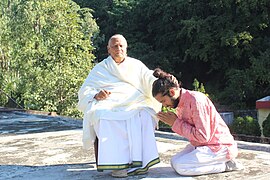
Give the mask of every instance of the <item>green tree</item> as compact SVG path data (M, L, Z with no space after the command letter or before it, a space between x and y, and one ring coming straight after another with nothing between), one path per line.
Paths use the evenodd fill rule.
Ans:
M111 36L117 33L123 34L127 39L130 46L133 38L132 35L132 29L130 32L128 29L133 21L132 20L134 16L132 9L138 1L134 0L90 0L92 1L84 0L73 0L83 7L87 7L93 9L93 15L96 20L98 25L100 29L100 37L99 46L95 53L98 61L100 61L107 57L107 42Z
M4 0L0 2L0 30L1 28L0 35L0 105L2 105L9 104L12 100L10 99L14 96L14 92L16 88L16 83L18 80L17 74L13 71L12 72L11 59L11 47L10 43L9 34L11 34L12 30L10 26L8 24L11 18L12 5L10 1L11 0Z
M20 1L11 4L11 12L7 26L12 29L7 38L10 42L10 65L9 67L16 78L14 82L16 88L9 91L26 109L34 109L46 111L55 111L60 114L65 115L76 115L77 94L79 88L93 65L93 61L95 57L93 54L94 46L94 41L97 39L98 27L92 16L90 9L84 8L80 8L75 2L68 0L42 0L38 1L32 0Z
M94 9L94 15L106 40L104 42L102 51L103 57L106 56L106 46L107 38L113 33L121 33L125 35L129 43L129 55L140 59L150 68L160 67L165 70L174 74L182 81L184 86L188 88L192 88L192 83L195 78L199 78L207 89L209 94L213 94L217 101L224 103L235 108L255 108L255 100L270 93L269 58L270 36L269 24L270 10L270 0L248 0L244 1L234 0L194 0L190 1L184 0L155 0L151 1L145 0L132 1L122 0L101 1L97 0L90 1L82 0L77 0L83 4Z
M255 107L255 100L270 93L270 78L269 74L270 64L269 58L270 36L269 32L270 1L266 0L255 0L239 1L235 0L223 1L212 0L206 1L199 0L189 1L182 0L174 1L163 0L157 1L151 1L141 0L138 5L134 9L135 16L133 26L128 28L129 31L139 34L139 42L137 50L141 46L145 58L144 61L155 66L159 66L175 74L180 74L184 86L191 87L192 81L195 77L199 77L210 93L215 93L218 100L236 108L250 108Z
M206 93L203 83L201 83L195 78L193 82L194 90L197 91L204 93L206 96L210 96Z

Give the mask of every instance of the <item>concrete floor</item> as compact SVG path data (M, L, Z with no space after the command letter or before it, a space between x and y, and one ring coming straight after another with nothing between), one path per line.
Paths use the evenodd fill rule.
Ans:
M83 150L81 141L82 135L82 121L64 117L41 115L34 114L15 111L0 110L0 180L7 180L78 180L101 179L115 179L110 176L110 171L96 172L94 153L93 149L86 151ZM160 180L167 179L191 179L206 180L241 179L245 178L245 180L251 179L262 180L270 179L270 144L265 144L253 143L238 141L239 151L239 155L238 160L245 166L245 170L226 173L215 174L192 177L184 177L176 174L170 166L170 157L178 152L188 144L186 140L174 133L169 133L160 131L156 131L156 138L161 162L150 169L148 175L132 176L124 179L156 179Z

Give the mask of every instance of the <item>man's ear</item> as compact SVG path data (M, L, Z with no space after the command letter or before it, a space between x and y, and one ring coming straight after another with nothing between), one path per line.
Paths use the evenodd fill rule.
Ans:
M169 91L170 96L173 97L175 95L175 91L174 88L171 88Z

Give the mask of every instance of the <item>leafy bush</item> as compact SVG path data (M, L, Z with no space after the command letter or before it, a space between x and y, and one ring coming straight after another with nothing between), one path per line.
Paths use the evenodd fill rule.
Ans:
M263 135L266 137L270 137L270 113L267 118L265 120L262 125L263 129Z
M169 112L167 111L171 112L176 113L176 109L175 108L165 107L163 105L161 111L164 112Z
M195 78L192 85L194 86L194 90L197 91L204 93L208 98L210 96L206 93L205 88L203 84L204 83L201 83Z
M1 91L0 101L2 106L7 106L8 99L4 96L9 96L14 99L25 109L39 110L52 112L54 111L61 115L76 117L81 115L77 108L77 103L78 99L77 94L79 89L93 65L94 60L95 42L98 38L99 29L92 15L92 10L87 8L80 8L75 2L68 0L36 0L20 1L1 1L0 24L0 47L0 83ZM5 93L3 97L2 91Z
M260 126L259 125L258 120L253 118L254 117L248 116L244 116L246 117L237 117L230 126L230 130L231 130L233 134L242 134L247 135L260 136L261 134Z
M163 130L169 130L170 132L169 128L170 130L171 126L161 121L159 121L159 128ZM176 109L172 108L166 107L163 106L161 109L162 112L171 112L176 113Z

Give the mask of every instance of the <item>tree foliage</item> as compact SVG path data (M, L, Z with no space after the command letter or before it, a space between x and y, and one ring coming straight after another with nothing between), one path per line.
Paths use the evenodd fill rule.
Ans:
M99 27L100 31L100 36L99 47L96 52L97 61L101 61L103 59L107 56L107 42L111 36L117 33L123 34L129 40L128 44L133 44L131 40L133 40L132 33L133 30L127 32L128 28L133 25L129 23L133 23L133 19L135 14L133 14L133 9L138 1L134 0L93 0L89 1L85 0L76 0L74 1L83 7L88 7L93 9L93 15Z
M108 39L112 34L121 33L127 38L129 46L128 55L140 59L151 69L159 67L175 75L182 82L184 87L192 89L193 79L199 79L207 92L217 103L230 106L234 108L255 108L255 101L270 94L270 28L270 0L264 0L170 0L109 0L73 0L77 3L70 0L13 0L1 0L0 15L0 76L1 90L0 95L1 105L7 104L9 99L7 95L14 98L26 108L53 111L60 113L72 114L77 101L76 97L79 87L91 68L93 61L100 61L107 56L106 46Z
M87 75L92 66L92 63L95 58L93 54L94 46L93 41L97 35L98 31L98 27L92 16L90 9L80 7L72 1L66 0L42 0L38 1L32 0L25 1L20 0L16 1L6 1L0 5L2 9L9 12L1 15L1 19L7 19L2 26L7 27L7 31L3 32L5 38L1 38L1 48L5 51L2 55L1 61L2 65L8 62L7 67L1 68L3 73L1 77L1 88L14 98L27 109L36 109L46 111L55 111L60 114L68 115L77 113L76 108L78 89ZM9 55L3 59L4 54Z
M175 74L183 83L188 88L192 88L192 83L195 78L199 78L202 82L209 93L214 95L217 101L231 106L235 108L255 108L255 100L270 94L269 58L270 40L269 18L270 16L270 0L248 0L244 1L238 0L188 0L155 0L151 1L145 0L133 1L121 0L101 1L100 6L97 0L91 1L80 0L82 2L88 2L86 5L90 7L94 6L94 16L98 19L98 23L104 36L108 37L115 32L125 34L129 43L129 55L139 58L151 68L160 67L165 70Z

